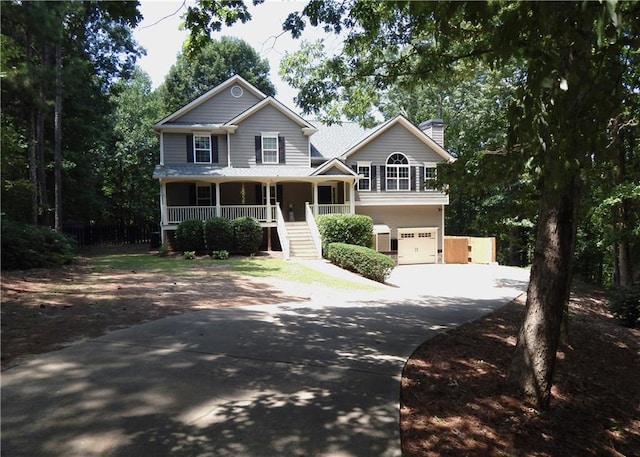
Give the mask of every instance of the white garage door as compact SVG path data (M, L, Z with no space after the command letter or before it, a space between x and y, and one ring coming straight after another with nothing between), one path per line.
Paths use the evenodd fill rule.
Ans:
M437 228L433 227L424 227L420 228L398 228L398 264L413 264L436 263L437 259Z

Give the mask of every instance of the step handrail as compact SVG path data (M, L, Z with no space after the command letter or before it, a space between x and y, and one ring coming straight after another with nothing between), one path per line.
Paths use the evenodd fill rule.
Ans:
M312 237L313 242L317 252L318 259L322 259L322 245L321 238L314 215L309 202L305 202L305 218Z
M290 246L285 223L279 203L275 205L276 212L277 232L279 237L282 250L284 260L290 260Z

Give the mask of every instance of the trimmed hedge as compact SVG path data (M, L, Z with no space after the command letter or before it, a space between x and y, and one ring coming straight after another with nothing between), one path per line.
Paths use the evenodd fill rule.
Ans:
M247 217L242 217L233 220L232 223L234 235L234 242L233 251L243 255L250 255L259 252L262 243L263 233L261 225L255 218Z
M73 263L75 250L75 243L68 237L48 227L37 226L10 221L2 220L1 240L2 260L1 267L6 270L36 268L57 266Z
M318 229L322 239L323 245L323 252L326 252L329 244L334 243L343 243L371 248L373 245L373 222L371 217L363 215L349 215L336 214L332 215L324 215L318 216L317 221Z
M205 221L204 226L204 234L207 253L211 256L214 252L225 251L231 251L234 243L234 230L232 222L228 219L220 217L214 217Z
M190 219L180 223L177 228L175 234L175 241L176 249L180 252L194 251L197 254L203 254L205 251L205 243L203 225L202 221L195 219Z
M326 255L327 259L336 265L347 270L355 272L367 278L380 282L384 282L395 266L395 261L391 258L370 248L342 243L332 243L328 245Z

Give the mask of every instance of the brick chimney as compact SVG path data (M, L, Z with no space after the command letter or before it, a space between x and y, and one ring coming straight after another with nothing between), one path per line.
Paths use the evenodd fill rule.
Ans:
M442 147L444 147L444 123L442 119L430 119L419 124L419 129L421 130Z

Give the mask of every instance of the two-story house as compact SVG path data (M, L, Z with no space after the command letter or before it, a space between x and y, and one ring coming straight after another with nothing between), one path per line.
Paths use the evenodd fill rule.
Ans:
M442 121L429 121L416 127L401 115L372 129L365 130L352 123L327 126L305 120L272 97L268 97L241 77L235 75L153 126L160 137L160 162L153 174L160 182L161 230L163 242L167 242L181 221L188 219L205 219L215 216L230 218L249 216L256 218L265 229L265 241L269 248L280 247L286 257L319 257L321 247L314 216L334 213L367 215L373 218L380 251L398 251L399 263L423 263L441 261L444 244L444 210L449 201L446 194L430 187L427 181L435 176L437 163L454 160L442 147Z

